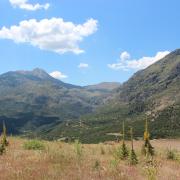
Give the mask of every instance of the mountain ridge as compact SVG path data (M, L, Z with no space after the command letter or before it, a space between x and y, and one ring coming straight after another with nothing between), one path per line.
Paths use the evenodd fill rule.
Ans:
M17 132L21 133L25 131L33 131L33 128L35 128L47 125L48 126L54 126L58 123L60 123L65 120L75 119L84 114L89 113L95 110L97 106L101 105L103 103L103 99L111 93L110 91L105 92L101 89L92 91L87 89L83 87L65 83L52 77L42 69L37 68L31 71L11 71L0 75L0 121L6 120L9 128L10 133L13 132Z

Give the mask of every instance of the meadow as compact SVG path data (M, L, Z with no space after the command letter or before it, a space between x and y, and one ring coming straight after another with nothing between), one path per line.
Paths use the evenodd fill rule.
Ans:
M150 160L140 154L143 141L134 141L134 149L137 155L138 160L138 164L134 165L130 165L128 158L126 160L122 160L117 157L117 149L121 146L122 142L114 143L116 142L109 142L97 144L64 143L65 142L49 141L41 141L24 139L19 137L8 137L9 144L6 148L5 152L0 156L0 179L3 180L94 180L145 180L153 180L157 179L164 180L180 180L180 139L172 140L162 139L156 140L152 140L151 143L155 149L155 155ZM131 144L128 140L126 144L129 149Z

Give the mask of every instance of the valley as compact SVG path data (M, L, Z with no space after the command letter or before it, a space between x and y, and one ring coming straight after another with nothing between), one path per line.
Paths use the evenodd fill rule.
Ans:
M127 128L133 125L136 138L141 138L143 132L145 119L147 118L150 124L151 138L175 138L180 137L180 90L180 50L177 49L156 63L143 70L139 71L132 76L129 80L122 84L118 83L101 83L97 85L86 86L84 87L68 84L53 78L47 73L39 68L32 71L18 71L5 73L0 76L0 117L1 123L4 119L8 128L8 133L18 135L29 137L36 137L49 140L61 139L63 138L72 141L79 139L84 143L97 143L109 140L116 140L117 137L108 135L111 133L120 133L120 128L124 120Z

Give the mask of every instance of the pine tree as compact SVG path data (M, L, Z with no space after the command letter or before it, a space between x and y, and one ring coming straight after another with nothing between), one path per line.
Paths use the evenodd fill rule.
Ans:
M123 130L122 128L123 134L123 139L122 144L120 150L120 159L124 160L125 159L128 157L129 153L127 147L125 143L125 125L123 120Z
M130 160L130 164L132 165L136 165L138 162L138 160L136 154L134 150L133 143L133 129L132 126L130 130L131 138L131 150L129 160Z
M5 146L3 147L8 146L9 142L7 141L6 128L5 122L3 120L3 127L2 140L2 145Z
M154 155L154 147L151 145L150 140L150 136L148 128L148 121L146 117L145 125L144 140L144 144L142 148L142 154L144 154L147 158L149 155L152 156Z

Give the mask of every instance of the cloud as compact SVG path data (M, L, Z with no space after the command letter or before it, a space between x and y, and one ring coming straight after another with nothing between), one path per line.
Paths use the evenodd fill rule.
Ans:
M68 76L59 71L54 71L50 73L50 77L51 76L56 79L64 79L68 77Z
M55 52L61 54L68 52L72 52L76 54L79 54L84 52L85 51L79 48L79 43L86 37L92 34L97 31L97 25L98 21L93 19L91 19L87 20L84 24L79 24L77 25L71 22L66 22L61 18L52 18L50 19L45 19L38 21L35 19L33 19L22 21L17 25L11 26L10 28L4 27L0 30L0 38L3 39L8 39L12 40L17 43L28 43L43 50L47 50Z
M84 63L80 63L78 66L78 68L88 68L90 66L88 64Z
M38 10L43 9L47 10L49 8L50 4L48 3L45 4L41 4L37 3L33 5L33 4L28 3L28 0L9 0L9 1L13 7L17 7L21 9L32 11L34 11Z
M126 51L125 51L120 54L120 58L123 62L124 61L130 58L130 54Z
M117 63L112 64L108 64L108 67L114 70L127 70L125 71L130 70L139 70L144 69L156 62L158 61L170 53L169 51L163 51L161 52L157 52L155 56L151 57L148 57L146 56L139 59L131 59L131 57L129 53L125 52L121 53L120 58Z

